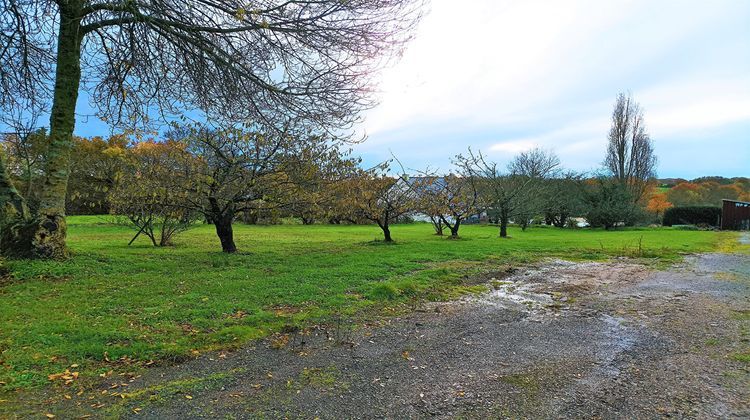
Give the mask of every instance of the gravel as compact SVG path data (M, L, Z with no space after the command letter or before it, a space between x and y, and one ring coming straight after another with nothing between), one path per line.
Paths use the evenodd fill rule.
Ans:
M557 260L523 270L490 285L489 293L452 302L427 304L412 313L353 330L346 323L291 334L287 345L279 349L278 341L268 340L228 354L210 354L177 366L152 369L131 385L130 391L145 390L142 397L125 403L125 414L137 418L455 418L597 418L631 417L750 418L750 380L748 365L729 356L748 351L750 263L748 256L713 254L692 257L667 271L654 271L625 259L610 263L575 263ZM154 385L178 384L193 380L189 388Z

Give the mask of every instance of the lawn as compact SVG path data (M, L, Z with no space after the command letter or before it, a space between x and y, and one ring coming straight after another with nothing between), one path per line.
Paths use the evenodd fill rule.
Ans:
M396 245L379 243L380 231L375 226L257 226L235 225L239 255L222 254L212 226L199 226L178 237L174 248L153 248L145 238L127 247L133 232L99 217L70 217L69 243L74 255L68 261L6 261L6 275L0 279L0 389L7 391L40 388L50 383L48 375L71 370L81 374L72 381L95 381L101 373L158 363L180 361L204 351L231 348L288 327L325 322L335 317L367 317L421 299L445 299L484 288L464 281L466 276L483 270L527 263L547 256L574 259L601 259L623 255L670 262L684 253L710 251L735 240L736 234L664 229L640 229L613 231L532 228L525 232L511 227L509 239L500 239L495 226L462 226L462 240L447 240L433 235L428 224L399 225L392 228Z

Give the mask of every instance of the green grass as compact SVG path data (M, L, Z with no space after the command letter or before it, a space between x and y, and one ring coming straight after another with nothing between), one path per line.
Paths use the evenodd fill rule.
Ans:
M446 299L483 288L463 282L468 273L503 264L521 264L544 257L575 259L600 259L624 255L674 261L683 253L713 250L737 237L727 233L649 229L613 231L581 230L573 231L548 228L510 229L511 239L499 239L497 228L485 226L462 226L462 240L450 241L434 236L426 223L393 227L396 244L388 247L377 241L382 237L376 226L235 226L239 255L223 255L211 226L200 226L178 237L174 248L153 248L144 238L127 247L133 232L123 227L108 224L105 218L90 216L69 218L69 244L74 256L66 261L6 261L10 274L0 281L0 390L32 389L49 384L48 375L69 369L81 372L77 381L96 381L100 372L128 369L153 359L157 363L183 360L203 351L235 347L291 325L306 325L339 316L349 316L373 308L391 307L421 299Z

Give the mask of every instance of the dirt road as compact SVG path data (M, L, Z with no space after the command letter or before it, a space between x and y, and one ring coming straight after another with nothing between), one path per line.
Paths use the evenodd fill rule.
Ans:
M504 277L488 278L493 292L451 303L430 304L409 315L351 332L344 327L316 330L307 335L291 334L289 342L271 340L230 354L207 355L180 366L153 370L130 386L130 399L118 414L138 418L419 418L434 417L503 418L615 417L650 418L666 416L708 418L750 418L750 257L713 254L688 258L682 265L658 272L625 260L609 263L576 263L553 261Z

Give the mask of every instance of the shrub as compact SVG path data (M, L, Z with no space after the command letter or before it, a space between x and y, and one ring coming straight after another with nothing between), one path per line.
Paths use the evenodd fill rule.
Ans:
M611 179L599 178L588 189L585 194L585 200L587 207L585 218L592 227L602 227L609 229L619 226L632 226L643 217L643 212L635 203L631 194L625 185Z
M691 206L689 207L674 207L665 211L663 222L663 226L684 225L694 225L705 224L711 226L717 226L721 215L721 208L709 206Z

